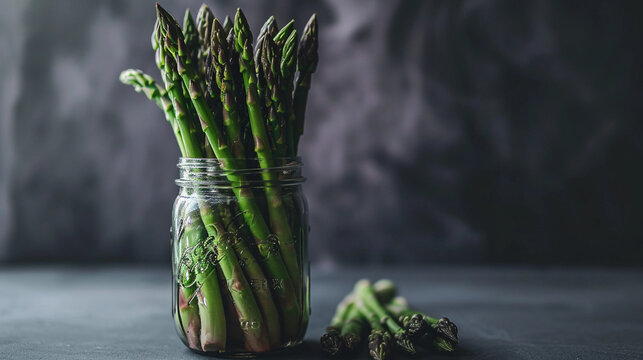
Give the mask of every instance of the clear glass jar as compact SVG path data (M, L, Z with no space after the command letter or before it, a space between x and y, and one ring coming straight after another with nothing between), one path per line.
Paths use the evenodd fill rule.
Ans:
M173 315L180 338L191 349L197 352L233 357L252 357L257 354L283 350L301 343L306 330L310 313L309 290L309 264L307 250L308 221L306 200L300 187L304 180L301 174L302 165L299 158L275 159L275 166L261 170L257 159L227 160L181 158L178 165L180 176L176 183L181 188L173 207L172 240L173 286ZM237 170L225 171L226 166Z

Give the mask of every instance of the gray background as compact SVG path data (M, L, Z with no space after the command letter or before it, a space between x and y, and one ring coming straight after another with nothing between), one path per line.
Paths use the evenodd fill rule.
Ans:
M293 0L289 1L214 1L207 2L221 18L242 6L255 32L270 13L282 24L294 17L300 29L313 11L318 13L321 27L320 66L314 80L301 152L304 159L311 216L311 258L319 265L353 261L380 262L478 261L548 263L643 264L641 101L641 4L636 2L456 1ZM153 104L116 80L120 71L133 66L157 76L149 40L155 14L152 1L0 1L0 253L0 262L167 262L169 258L169 228L178 153L169 127ZM200 1L163 1L169 11L181 17L185 7L199 9Z

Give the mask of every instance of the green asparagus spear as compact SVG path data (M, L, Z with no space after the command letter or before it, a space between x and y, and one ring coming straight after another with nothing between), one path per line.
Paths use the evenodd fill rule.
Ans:
M363 341L366 330L368 325L365 317L363 317L355 303L349 305L346 317L340 335L342 336L345 348L347 354L355 353L359 348Z
M266 84L264 76L264 71L262 65L263 40L266 36L271 37L275 35L277 31L276 22L274 16L270 16L267 21L263 24L257 37L255 48L254 60L257 79L257 90L260 97L264 98L266 91Z
M267 125L271 136L274 149L274 157L281 158L286 155L286 137L285 120L283 117L283 109L284 103L280 86L281 76L279 65L281 61L281 54L277 51L277 47L271 37L267 37L262 41L263 47L261 61L262 74L264 74L264 80L266 85L265 92L265 100L267 115Z
M281 74L281 90L285 105L287 119L285 122L287 155L291 157L296 156L295 147L295 118L293 104L293 83L295 74L297 53L297 31L293 30L284 44L282 52L282 57L280 66Z
M192 62L194 63L198 62L198 52L200 48L200 37L198 32L193 18L190 12L190 9L186 9L183 22L183 32L185 43L189 50L189 56Z
M337 305L335 313L326 331L321 337L320 341L321 345L321 352L330 357L342 354L345 352L345 347L344 340L340 333L343 325L348 316L349 307L353 302L353 298L351 294L349 294Z
M367 320L371 327L371 333L369 334L368 341L369 356L374 360L387 360L393 358L393 340L388 330L384 328L376 314L367 310L364 305L363 301L358 297L355 302L356 307Z
M215 267L211 258L215 257L213 248L207 245L207 238L205 229L199 215L199 210L187 209L183 218L184 229L179 239L186 247L181 258L180 269L184 266L189 267L189 271L181 271L182 276L187 305L192 303L196 294L201 326L200 336L201 350L206 351L224 351L227 339L225 311ZM197 287L195 294L190 294L192 285L188 282L194 276L194 283Z
M197 14L196 26L199 37L199 47L197 51L197 56L198 60L197 67L199 74L204 75L205 73L205 62L208 55L210 46L210 32L212 28L212 23L215 17L209 8L206 4L202 4Z
M356 283L354 290L354 295L359 298L363 302L365 311L375 314L383 324L384 322L394 336L395 341L398 347L411 356L416 353L415 347L409 338L408 334L395 320L391 318L386 310L377 299L374 291L369 281L367 280L361 280ZM368 314L367 317L372 315Z
M294 144L296 154L300 138L303 134L304 130L305 112L309 90L311 83L311 76L316 70L318 62L318 28L316 14L313 14L306 25L300 42L297 60L297 76L294 94L294 110L296 129Z

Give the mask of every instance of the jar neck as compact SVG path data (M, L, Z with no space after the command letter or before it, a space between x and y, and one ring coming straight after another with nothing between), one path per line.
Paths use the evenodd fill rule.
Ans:
M294 187L300 186L306 179L301 175L303 165L300 157L290 157L286 158L276 158L267 164L256 158L234 159L200 158L180 158L177 166L179 170L179 178L174 182L183 189L198 189L205 190L228 189L237 187L252 188L263 188L267 186Z

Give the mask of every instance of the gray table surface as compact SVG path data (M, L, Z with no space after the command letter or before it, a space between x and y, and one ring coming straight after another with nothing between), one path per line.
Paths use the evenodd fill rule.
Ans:
M318 338L332 315L335 305L360 277L388 277L396 281L402 294L416 307L437 316L446 315L459 325L461 345L456 353L449 355L424 353L415 358L446 359L643 359L643 270L555 269L459 267L402 268L396 267L333 269L314 268L312 272L312 317L305 343L297 351L279 357L291 359L320 359ZM26 267L8 268L0 268L0 359L204 359L185 348L176 335L170 315L170 274L168 268L113 267L103 268Z

